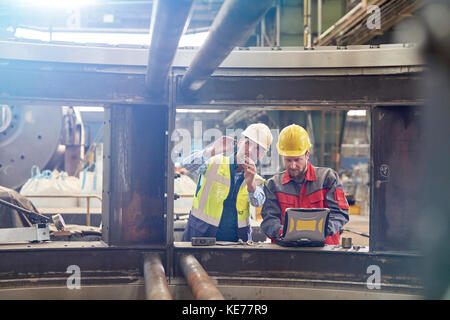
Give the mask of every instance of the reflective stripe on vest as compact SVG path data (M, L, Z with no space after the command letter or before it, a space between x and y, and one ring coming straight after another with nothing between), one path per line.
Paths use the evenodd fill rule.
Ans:
M241 185L237 196L236 203L236 207L238 215L238 228L242 228L248 226L250 223L250 213L249 209L248 192L246 184L244 180Z
M208 167L206 171L199 179L200 188L194 197L191 211L193 216L211 225L218 227L220 222L221 217L223 210L223 203L228 196L231 184L230 165L227 157L220 155L210 158ZM249 208L247 185L243 182L240 187L236 201L236 207L238 214L238 228L246 227L250 224L249 215Z

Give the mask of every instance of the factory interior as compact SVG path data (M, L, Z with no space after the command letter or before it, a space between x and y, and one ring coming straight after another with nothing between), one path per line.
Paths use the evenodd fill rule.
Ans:
M0 299L55 300L431 300L450 299L450 209L448 201L450 174L450 151L446 139L450 132L450 2L440 0L69 0L8 0L0 2ZM305 128L311 144L309 164L333 169L337 174L347 202L348 221L339 231L339 244L282 246L263 232L264 208L250 205L249 215L252 237L247 241L182 241L201 185L202 174L186 165L186 157L206 149L224 135L239 140L247 127L256 123L269 127L273 138L265 156L256 163L256 172L265 182L286 169L277 144L282 129L294 123Z

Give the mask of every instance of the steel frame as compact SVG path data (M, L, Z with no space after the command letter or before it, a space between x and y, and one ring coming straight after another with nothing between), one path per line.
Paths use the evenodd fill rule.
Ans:
M173 147L168 135L174 130L175 112L177 107L239 108L243 106L258 108L340 108L359 107L364 108L387 104L400 107L413 104L421 104L423 99L410 89L422 80L421 69L421 62L412 58L389 66L384 65L372 66L354 65L347 61L336 76L335 63L309 69L296 65L293 71L286 72L287 64L267 69L257 65L265 59L247 69L237 62L243 52L235 51L193 97L178 94L179 79L185 69L175 62L169 81L168 101L155 103L147 96L145 86L145 68L141 65L107 63L127 58L122 55L125 49L116 49L122 53L110 51L112 59L99 64L99 55L91 56L87 54L91 48L76 48L84 52L77 62L61 53L54 57L42 56L52 48L38 47L36 51L27 51L24 56L14 56L14 50L5 53L1 48L6 43L0 43L0 70L4 76L0 80L1 102L102 104L106 106L106 131L103 220L105 245L100 243L90 243L67 248L61 242L60 247L22 246L0 248L2 263L0 269L0 286L18 282L30 284L30 279L46 279L61 284L68 265L76 264L86 271L86 279L89 283L122 281L133 281L143 274L142 254L152 252L160 254L169 277L178 277L182 274L178 268L181 255L190 254L196 256L209 274L216 277L247 277L260 274L264 277L275 279L291 278L309 283L320 282L335 286L355 284L363 288L368 275L367 266L375 264L381 267L383 290L420 291L420 272L415 268L421 261L420 256L403 252L392 253L378 252L337 252L324 250L284 249L273 246L261 249L240 247L232 248L213 247L199 249L173 242L173 166L166 152ZM153 132L143 124L139 126L145 133L130 130L139 120L139 115L157 115L157 109L164 124L157 132L158 141L166 141L151 153L147 150L141 154L146 160L165 165L164 178L158 177L158 182L166 191L157 196L164 205L157 215L156 211L147 217L148 202L142 201L134 207L145 219L153 215L159 221L156 227L150 223L143 238L124 238L122 233L114 233L120 226L124 232L133 231L117 224L118 215L125 214L131 200L124 192L130 187L137 192L140 187L151 188L151 180L134 175L137 180L126 180L127 186L123 185L123 177L118 173L122 165L131 168L143 163L132 157L133 150L146 139L145 134ZM396 50L413 54L410 48L396 47L390 52L396 56ZM315 60L312 52L304 51L297 55ZM153 238L152 231L160 231L163 220L164 235ZM343 51L335 49L328 51L331 57L342 55ZM280 64L280 55L264 52L267 57L271 56ZM376 48L365 48L369 56L377 52ZM135 56L144 54L136 49L130 50ZM387 52L380 49L380 57ZM127 156L131 157L129 161L123 161ZM290 51L286 56L295 55Z

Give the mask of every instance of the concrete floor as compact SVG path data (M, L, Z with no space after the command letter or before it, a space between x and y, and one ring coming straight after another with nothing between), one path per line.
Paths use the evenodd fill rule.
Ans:
M221 292L226 300L343 300L351 300L355 299L362 300L414 300L423 299L420 295L413 294L388 292L380 290L370 290L361 288L357 289L344 289L337 287L323 287L298 286L290 287L248 285L217 285L217 289ZM63 286L44 286L13 288L0 288L0 300L92 300L141 300L145 299L145 288L143 282L143 278L135 283L127 284L95 285L84 285L78 290L70 290ZM186 284L185 279L170 279L169 288L174 300L192 300L193 298L190 288ZM214 277L211 280L216 281ZM247 280L246 283L252 283ZM172 284L173 281L178 284Z

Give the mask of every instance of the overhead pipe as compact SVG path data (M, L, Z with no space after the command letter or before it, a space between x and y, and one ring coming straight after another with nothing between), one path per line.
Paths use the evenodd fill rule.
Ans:
M193 0L155 0L153 4L150 31L150 37L151 41L149 51L148 62L146 76L146 85L149 95L161 99L165 96L169 72L173 62L178 46L181 37L188 25L192 7Z
M201 265L194 256L190 255L183 255L180 260L180 266L182 270L184 276L190 288L195 300L224 300L224 297L216 287L206 272Z
M307 21L308 27L308 47L311 48L312 44L312 9L312 5L311 0L307 0L308 6L308 23Z
M164 268L158 255L156 254L150 254L145 256L144 263L145 296L147 300L172 300L172 296L169 290L167 282Z
M303 1L304 15L304 47L309 48L311 47L311 37L312 33L311 18L311 0L305 0Z
M279 47L281 46L280 41L281 36L280 27L280 21L281 9L280 0L277 0L276 7L276 46Z
M322 30L322 0L318 0L318 10L317 15L318 13L317 20L317 33L318 37L320 37Z
M234 48L247 40L261 19L274 4L274 0L226 0L223 4L214 21L205 42L196 54L180 83L182 91L189 92L195 91L201 88L206 80L225 59Z

